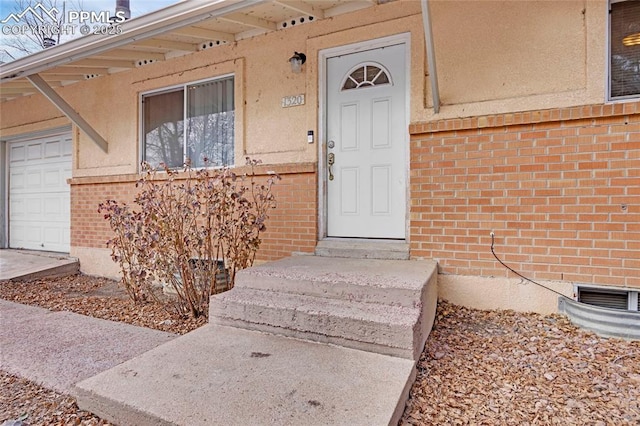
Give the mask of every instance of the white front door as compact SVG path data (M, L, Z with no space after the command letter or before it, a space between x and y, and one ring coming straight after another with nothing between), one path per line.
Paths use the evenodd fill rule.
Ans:
M407 141L405 43L381 48L328 58L327 67L327 237L347 237L404 239L406 232L406 157Z

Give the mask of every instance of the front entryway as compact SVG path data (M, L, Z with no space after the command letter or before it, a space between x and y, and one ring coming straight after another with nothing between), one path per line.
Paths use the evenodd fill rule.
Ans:
M404 239L406 235L406 175L407 125L406 112L407 88L406 67L406 43L331 57L327 59L326 103L327 137L327 237L383 238Z

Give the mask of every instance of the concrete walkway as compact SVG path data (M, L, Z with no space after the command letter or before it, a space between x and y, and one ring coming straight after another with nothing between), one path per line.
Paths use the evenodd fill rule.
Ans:
M178 339L172 334L89 317L69 312L57 312L0 300L0 369L76 397L80 406L123 426L130 425L272 425L384 425L397 423L415 376L414 362L410 360L230 327L206 325Z
M14 303L0 299L0 369L12 373L61 392L69 393L75 383L104 371L173 339L178 336L172 334L117 322L98 319L69 312L53 312L46 309Z
M0 249L0 280L16 279L25 280L37 278L46 276L50 277L74 274L79 271L79 263L77 259L70 257L64 253L43 252L35 251L4 249Z
M308 426L333 425L368 426L396 424L402 414L407 396L415 377L414 361L410 360L226 326L206 325L196 330L105 372L77 384L74 392L79 406L122 426L165 425L239 425L303 425Z
M401 416L416 373L415 364L433 322L437 288L434 262L301 258L278 261L246 272L247 283L239 280L235 289L219 297L227 297L233 293L260 293L250 308L261 324L271 324L270 333L253 329L254 323L246 315L236 321L248 320L249 328L211 323L181 337L157 331L65 312L55 312L0 300L0 369L75 396L80 407L121 426L168 425L396 425ZM406 357L391 356L383 351L366 351L358 345L346 344L355 339L396 347L399 343L384 333L391 311L401 309L411 313L410 320L398 322L405 328L408 347ZM306 303L279 316L266 314L267 306L262 306L268 292L280 300L304 299ZM314 337L335 332L340 346ZM268 321L280 317L289 319L282 324ZM345 323L343 327L333 328L334 323ZM291 334L291 330L300 330L300 336Z

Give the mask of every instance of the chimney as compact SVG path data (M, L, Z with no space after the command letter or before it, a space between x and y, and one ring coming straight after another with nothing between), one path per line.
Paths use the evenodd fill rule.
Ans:
M116 16L124 16L126 20L127 19L130 19L131 15L130 11L130 7L129 0L116 0L116 6L115 13L116 11Z

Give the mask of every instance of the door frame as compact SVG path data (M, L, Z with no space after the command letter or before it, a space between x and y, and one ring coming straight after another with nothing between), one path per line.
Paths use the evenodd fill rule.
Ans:
M405 44L405 113L406 119L404 137L404 142L406 147L405 156L406 180L407 184L405 198L406 203L405 224L405 241L409 241L409 217L410 213L409 168L410 151L408 130L410 122L411 89L411 34L407 32L390 36L320 50L318 54L318 142L318 219L318 240L327 239L327 220L328 214L326 152L327 116L326 112L327 104L327 63L329 58L401 44Z

